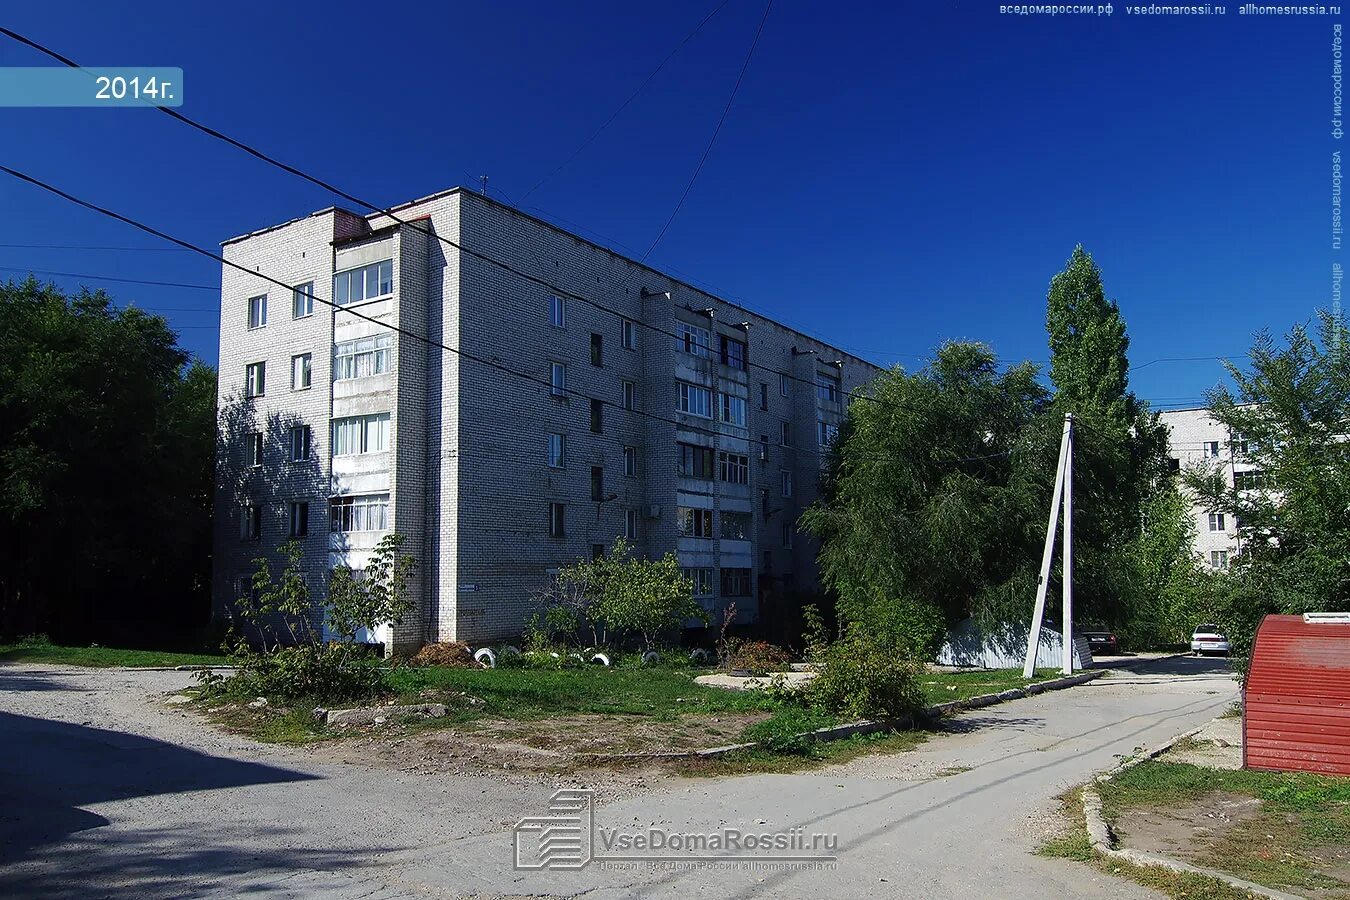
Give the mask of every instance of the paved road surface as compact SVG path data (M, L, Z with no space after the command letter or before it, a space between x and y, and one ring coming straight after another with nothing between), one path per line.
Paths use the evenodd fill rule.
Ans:
M1237 694L1223 662L1181 658L1151 662L1080 687L968 713L911 754L865 758L817 772L707 780L662 780L651 788L604 792L594 814L602 854L604 833L662 828L678 833L792 831L838 835L837 867L830 869L594 863L581 871L514 871L510 825L521 816L544 816L554 785L537 780L428 775L321 763L305 749L264 747L201 727L193 717L163 704L161 695L184 685L181 673L113 672L38 666L0 666L0 896L53 897L241 896L369 898L532 895L608 897L977 897L1138 898L1155 896L1132 883L1108 878L1087 867L1031 855L1055 820L1055 794L1114 764L1119 755L1155 745L1218 714Z

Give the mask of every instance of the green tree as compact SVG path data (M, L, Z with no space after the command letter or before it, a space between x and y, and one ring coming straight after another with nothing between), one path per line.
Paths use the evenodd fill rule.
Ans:
M1234 644L1235 654L1244 658L1263 614L1345 609L1350 597L1350 378L1350 333L1340 318L1321 311L1314 328L1300 323L1290 330L1282 348L1265 332L1255 338L1247 370L1225 363L1235 388L1217 387L1207 397L1211 415L1227 429L1241 466L1237 487L1231 489L1221 467L1215 465L1188 473L1185 481L1207 507L1235 519L1240 548L1220 594L1219 621Z
M1047 428L1043 411L1049 399L1030 363L999 372L994 352L979 343L946 343L929 366L913 375L896 367L870 384L867 396L853 399L823 478L821 499L802 514L802 526L822 539L819 561L823 583L837 594L841 623L884 635L916 655L926 656L936 648L947 625L973 614L989 620L1013 614L1024 617L1035 582L1044 500L1050 493L1058 434Z
M369 563L358 578L347 565L338 565L330 577L327 618L332 632L353 642L361 630L372 631L384 624L399 624L413 609L416 600L408 589L417 565L415 559L403 551L404 535L394 532L383 537L378 544Z
M0 567L0 635L45 631L65 640L100 640L205 624L209 607L209 589L215 374L210 367L190 359L163 318L132 308L116 309L107 294L85 290L71 296L31 278L0 286L0 541L22 549Z

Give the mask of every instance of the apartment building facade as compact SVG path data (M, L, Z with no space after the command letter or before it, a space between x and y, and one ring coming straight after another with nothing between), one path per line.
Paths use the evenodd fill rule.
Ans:
M1159 418L1168 427L1173 471L1219 470L1228 488L1235 490L1265 490L1267 486L1262 472L1247 459L1245 439L1241 435L1233 434L1204 408L1163 411ZM1224 569L1242 549L1236 522L1230 514L1213 511L1194 499L1191 510L1194 526L1194 552L1201 564L1213 569Z
M789 593L816 585L815 543L796 529L799 513L816 498L820 464L842 418L846 396L878 374L874 365L490 198L457 188L391 209L396 218L331 209L225 241L223 267L214 596L221 616L246 589L256 556L281 564L277 548L291 538L305 547L306 577L319 597L333 565L365 566L381 537L396 530L417 562L415 615L368 637L399 648L437 640L491 641L518 635L534 608L532 598L562 565L603 552L620 535L647 557L675 550L701 601L716 618L732 603L741 623L764 617Z

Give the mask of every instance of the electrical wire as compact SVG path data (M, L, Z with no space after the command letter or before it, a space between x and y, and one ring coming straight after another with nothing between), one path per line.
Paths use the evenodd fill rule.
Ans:
M221 290L218 286L148 280L134 279L102 275L53 271L6 266L0 266L0 271L4 271L61 277L144 285L193 289L211 291L218 294Z

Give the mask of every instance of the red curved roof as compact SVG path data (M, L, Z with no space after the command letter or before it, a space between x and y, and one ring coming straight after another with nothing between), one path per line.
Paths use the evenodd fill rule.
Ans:
M1302 616L1267 615L1258 628L1245 688L1244 737L1244 766L1255 769L1293 770L1350 776L1350 623L1305 622Z

